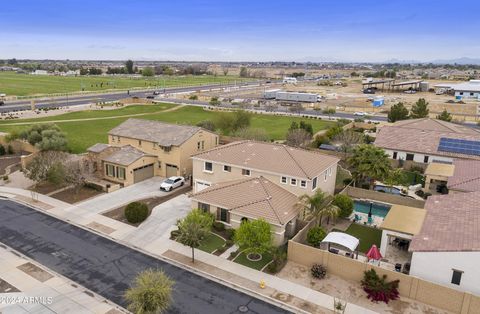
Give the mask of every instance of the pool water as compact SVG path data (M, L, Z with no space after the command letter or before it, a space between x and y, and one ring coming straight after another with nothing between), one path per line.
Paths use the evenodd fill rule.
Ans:
M386 216L391 206L389 205L372 202L372 216L377 216L383 218ZM369 215L368 214L370 209L370 206L371 202L367 201L354 200L354 212L360 213Z

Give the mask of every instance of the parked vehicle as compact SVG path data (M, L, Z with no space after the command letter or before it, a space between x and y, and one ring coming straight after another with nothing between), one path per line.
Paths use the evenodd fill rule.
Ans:
M177 176L173 176L163 181L160 186L160 190L169 191L170 191L185 184L185 180L183 177Z
M158 95L161 93L159 91L155 91L154 90L153 95Z
M375 94L375 90L372 88L366 88L368 89L364 89L363 92L365 94Z
M354 112L354 115L357 116L365 116L369 114L366 112Z
M145 97L148 99L152 99L156 98L152 95L149 95Z
M414 90L405 90L404 93L409 94L414 94L417 92Z

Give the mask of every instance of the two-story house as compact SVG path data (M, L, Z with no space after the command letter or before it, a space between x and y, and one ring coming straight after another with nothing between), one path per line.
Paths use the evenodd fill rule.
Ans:
M178 176L190 177L192 173L192 161L190 157L195 154L216 147L219 143L219 138L217 134L199 127L166 123L157 121L138 119L129 119L112 129L108 134L108 144L96 144L87 150L95 169L102 172L104 178L125 186L144 180L153 176L159 176L163 177Z
M278 144L250 141L240 141L215 148L193 156L193 172L194 192L191 196L192 202L192 208L198 208L213 213L218 221L222 222L227 228L236 228L245 220L265 219L271 226L275 246L283 243L294 234L298 217L301 209L297 205L299 196L305 194L313 194L319 190L329 194L334 194L338 158L316 152Z

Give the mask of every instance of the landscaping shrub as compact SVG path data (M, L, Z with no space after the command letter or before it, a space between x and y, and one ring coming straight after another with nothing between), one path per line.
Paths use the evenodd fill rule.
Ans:
M8 145L7 148L7 154L14 154L14 151L12 146L10 145Z
M228 241L229 240L233 240L235 232L235 229L226 229L225 231L225 235Z
M268 264L267 269L268 273L274 274L280 271L285 265L287 261L287 255L285 249L281 247L277 247L279 248L274 248L272 251L272 262Z
M132 202L126 206L124 214L128 222L133 223L138 223L142 222L148 217L149 211L147 205L143 203L139 202Z
M170 239L175 240L178 236L180 233L180 231L178 230L172 230L170 234Z
M339 217L343 218L347 218L352 214L354 207L354 203L352 199L348 195L342 194L338 194L334 197L333 204L340 208L340 210Z
M230 259L231 259L235 258L238 254L240 252L236 251L234 251L230 253Z
M9 176L8 175L4 175L3 178L4 181L8 181L9 180Z
M1 143L0 146L0 156L2 156L6 154L6 152L5 148Z
M216 221L213 223L213 227L216 231L220 232L225 230L225 225L223 223Z
M367 298L376 303L376 302L381 301L387 303L391 300L399 299L398 285L399 287L399 280L396 280L388 282L386 280L387 276L385 274L380 278L374 269L364 272L364 277L361 283L363 290L368 294Z
M233 245L234 244L233 240L226 240L226 246L229 247Z
M348 185L354 180L351 178L345 178L343 181L344 185Z
M319 264L314 264L311 268L311 274L314 278L319 279L324 279L326 275L326 269L323 265Z
M315 247L318 247L323 239L324 239L326 235L326 232L322 227L318 226L317 226L310 229L307 234L307 243Z

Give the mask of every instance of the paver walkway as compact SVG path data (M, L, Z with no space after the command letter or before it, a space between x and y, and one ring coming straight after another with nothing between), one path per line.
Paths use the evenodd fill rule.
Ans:
M43 195L38 195L38 200L54 207L46 211L62 219L94 229L124 244L133 246L156 256L174 260L190 268L195 265L184 264L185 257L190 257L191 250L175 241L170 240L169 228L162 235L160 231L154 236L150 235L154 228L154 224L145 222L144 229L131 226L103 216L99 213L119 206L129 199L141 192L143 196L159 192L152 187L152 181L142 186L134 185L75 205L71 205ZM224 273L213 274L205 270L205 273L220 280L239 287L243 287L240 278L259 283L262 279L270 289L260 289L253 292L268 298L279 300L291 306L302 305L299 300L303 300L312 306L317 306L316 312L329 312L333 307L334 299L333 297L292 282L258 271L228 260L222 257L196 250L196 260L224 271ZM184 194L154 208L154 219L158 221L161 216L162 210L172 210L176 209L181 212L187 212L190 208L190 203ZM23 195L23 200L30 195L29 191L18 189L0 187L0 196L2 192L12 195ZM375 312L350 303L344 313L375 313ZM97 223L116 231L106 232L100 228L92 228L92 222ZM183 255L184 258L173 258L168 251ZM127 192L122 197L121 192ZM166 229L165 224L161 229ZM117 198L114 193L119 194ZM235 274L235 277L228 274ZM272 294L272 289L276 292Z

